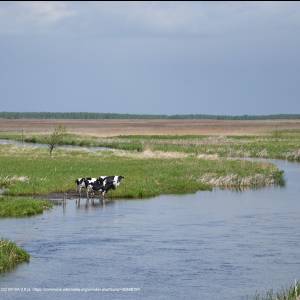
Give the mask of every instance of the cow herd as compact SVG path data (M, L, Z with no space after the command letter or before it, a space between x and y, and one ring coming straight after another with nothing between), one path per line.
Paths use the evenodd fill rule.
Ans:
M94 196L97 192L99 193L99 197L102 196L102 200L104 199L105 195L108 191L112 189L114 190L119 186L123 178L125 177L121 176L100 176L97 178L93 178L89 177L83 178L78 178L75 182L77 187L77 191L79 195L79 199L81 198L81 194L84 189L88 200L90 196L94 197Z

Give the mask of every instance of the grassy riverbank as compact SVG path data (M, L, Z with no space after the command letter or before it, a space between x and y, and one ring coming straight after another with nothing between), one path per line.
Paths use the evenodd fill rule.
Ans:
M52 203L48 201L38 200L26 197L6 197L8 196L0 198L0 217L20 217L31 216L42 213L45 209L48 209L52 207Z
M96 146L107 147L115 149L132 150L141 152L147 150L169 152L178 152L189 153L199 155L216 155L220 157L248 157L269 158L286 159L296 161L300 161L300 130L278 130L268 134L256 136L211 136L187 135L182 136L178 135L146 135L120 136L103 138L88 136L83 136L71 134L67 134L61 142L61 144L83 146ZM40 134L26 134L23 136L19 133L1 133L0 138L4 138L37 143L47 143L47 136Z
M30 256L26 251L19 247L14 243L10 241L2 239L0 239L0 273L6 272L12 269L18 264L19 264L23 262L29 262L30 258Z
M279 184L283 181L281 172L273 164L234 160L206 160L191 156L179 156L175 153L167 155L155 154L151 157L146 155L128 151L115 153L110 151L91 153L80 151L58 149L54 152L54 156L50 158L47 149L20 148L8 145L0 145L0 186L6 188L5 193L11 195L30 195L45 194L57 192L75 191L75 182L76 177L89 176L97 177L103 175L119 174L125 176L125 181L117 190L112 192L112 198L136 198L156 196L162 194L176 194L191 193L200 190L209 190L214 186L219 186L236 188L264 186L270 184Z
M264 294L259 294L255 295L254 300L299 300L300 298L300 282L296 282L296 283L292 285L288 288L283 289L277 292L275 292L272 290L269 291Z
M46 209L52 208L52 204L48 201L38 200L26 197L9 197L5 196L0 198L0 218L7 217L25 217L34 215L42 213ZM0 273L6 272L11 270L18 264L24 262L29 262L30 255L24 250L20 248L14 243L8 240L0 239Z
M5 196L0 198L0 218L9 217L24 217L31 216L42 213L46 209L51 208L53 204L48 201L38 200L26 197L13 197ZM18 264L25 262L29 262L30 255L24 250L20 248L14 243L8 240L0 239L0 273L6 272L11 270Z

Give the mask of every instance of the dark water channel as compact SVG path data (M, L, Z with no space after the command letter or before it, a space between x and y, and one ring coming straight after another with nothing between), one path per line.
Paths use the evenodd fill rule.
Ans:
M44 148L48 148L48 145L39 143L25 142L18 141L6 139L0 139L0 145L13 145L19 147L25 147ZM99 151L104 150L113 150L112 148L96 146L92 147L86 147L70 145L61 145L56 147L59 149L77 150L81 150L91 152Z

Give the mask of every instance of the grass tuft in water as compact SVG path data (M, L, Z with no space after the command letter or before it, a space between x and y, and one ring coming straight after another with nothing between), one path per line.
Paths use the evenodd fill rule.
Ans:
M26 251L19 247L13 242L4 239L0 239L0 273L6 272L12 270L16 265L21 263L24 262L29 262L30 258L30 256Z
M277 292L275 292L272 290L267 291L264 295L258 294L258 293L254 296L254 300L299 300L300 298L300 281L296 282L288 288L284 288Z

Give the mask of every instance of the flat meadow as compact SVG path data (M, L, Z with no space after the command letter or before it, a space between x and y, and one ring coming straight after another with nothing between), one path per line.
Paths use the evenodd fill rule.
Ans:
M125 177L124 183L115 191L111 192L109 197L116 198L143 198L155 196L162 194L176 194L191 193L200 190L210 190L215 186L235 188L251 187L282 183L282 172L275 166L269 163L240 160L216 159L206 159L192 155L179 155L172 153L146 151L142 153L135 151L100 151L93 153L82 150L74 150L56 149L54 155L50 157L47 149L28 148L17 147L9 145L2 145L0 149L0 185L6 195L23 196L46 195L52 193L75 192L75 178L82 177L97 177L101 175L110 175L119 174Z
M265 131L253 131L253 127L248 131L229 131L225 134L206 131L204 135L192 130L187 134L180 130L171 135L169 129L160 132L152 129L146 133L141 130L136 131L143 134L132 134L131 129L111 131L107 137L92 130L87 133L74 131L74 127L65 134L50 156L47 146L50 131L28 130L5 130L0 132L0 139L20 141L25 145L0 144L0 187L2 195L0 199L0 217L25 217L39 214L53 206L46 198L51 198L51 194L61 194L66 193L74 197L76 188L75 179L81 177L97 177L103 175L123 175L125 178L119 188L107 194L108 199L134 199L147 198L165 194L183 194L220 188L241 190L251 188L257 188L269 185L284 185L284 173L273 164L261 159L283 159L293 161L300 161L300 130L298 126L282 127L276 125ZM19 263L29 261L29 254L12 242L2 238L0 242L0 272L10 271ZM279 294L257 295L256 299L296 299L292 287ZM103 147L103 149L95 149L91 152L90 147ZM64 148L65 145L77 147ZM46 147L39 147L43 143ZM291 298L284 298L287 294Z

